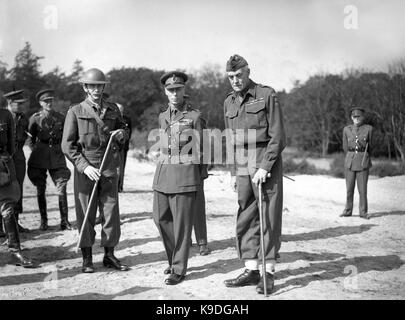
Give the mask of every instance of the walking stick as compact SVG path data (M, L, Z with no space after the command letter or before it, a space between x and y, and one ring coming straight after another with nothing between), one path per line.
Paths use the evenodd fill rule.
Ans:
M263 208L262 203L263 205L262 196L262 182L260 182L258 187L259 199L259 210L260 230L260 239L262 258L262 272L264 288L264 296L267 297L267 286L266 267L266 263L264 247L264 223Z
M90 209L94 200L98 185L99 181L100 180L96 181L93 187L92 191L88 204L83 222L81 228L79 235L79 237L76 248L76 253L78 252L80 243L82 239L85 226L87 222ZM105 162L105 161L109 152L115 133L112 133L110 136L105 153L104 153L102 161L99 169L100 175L104 168Z

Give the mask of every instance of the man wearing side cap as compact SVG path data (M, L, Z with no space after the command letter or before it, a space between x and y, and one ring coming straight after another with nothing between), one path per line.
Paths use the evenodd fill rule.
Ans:
M70 171L67 167L65 157L61 149L61 144L64 122L64 116L60 113L53 110L54 89L42 89L35 95L42 108L42 110L32 115L29 121L28 131L30 135L28 139L29 145L32 151L28 163L28 176L31 181L37 188L37 198L40 215L40 230L48 230L48 225L46 193L46 180L48 171L58 191L58 201L61 219L60 230L72 230L72 227L68 220L67 185L71 175Z
M92 256L92 247L95 241L95 225L97 206L104 218L101 225L101 245L104 249L103 266L121 271L128 271L129 267L118 260L114 254L114 249L118 244L121 235L118 196L118 170L120 162L119 151L120 147L128 138L128 133L120 113L116 105L101 98L108 80L102 71L94 67L86 71L80 81L87 96L81 103L70 107L65 120L62 142L62 151L74 166L74 186L76 214L79 233L80 232L88 205L91 205L87 221L79 244L83 257L82 272L87 273L94 272ZM106 165L100 173L100 168L110 137L112 140L112 146L105 159ZM89 204L90 195L97 180L98 184L96 191L95 201Z
M23 97L23 90L15 90L3 95L7 100L7 106L13 117L15 128L15 152L13 156L17 179L20 187L20 197L15 205L15 216L17 220L18 228L20 233L29 232L29 230L21 226L19 222L19 216L23 211L23 184L26 172L26 159L24 154L23 147L27 138L28 120L22 109L23 105L27 102L27 99Z
M20 197L20 187L17 178L13 158L12 156L15 151L15 127L13 117L9 111L4 109L0 109L0 216L2 219L4 226L5 234L8 240L8 244L9 250L16 264L23 267L28 268L34 267L33 263L21 253L20 239L17 222L15 215L15 205Z
M160 79L169 101L167 110L159 114L160 142L159 146L161 154L155 172L153 184L154 195L153 206L153 217L162 239L169 265L163 272L169 275L164 284L171 285L176 285L184 279L187 269L189 250L190 251L192 226L196 208L196 196L201 183L204 167L202 163L202 136L201 113L192 107L190 103L184 99L185 91L185 84L188 78L185 73L177 71L165 73Z
M245 263L245 271L234 279L225 280L226 287L238 287L252 285L256 285L256 291L260 294L264 294L264 285L263 276L267 277L267 292L272 292L274 285L274 275L276 261L281 244L282 203L283 199L282 163L281 154L286 144L282 112L274 88L257 84L249 78L250 70L247 61L239 55L234 55L227 61L226 70L233 91L225 98L224 107L225 125L228 130L229 136L228 147L235 148L235 156L234 165L231 166L232 184L233 189L238 192L238 202L239 206L236 225L236 246L239 258ZM264 235L264 246L266 261L266 275L260 276L259 268L260 234L258 186L262 182L263 198L263 213L265 222ZM246 161L244 158L247 152Z
M369 219L367 196L367 185L369 173L369 169L372 165L370 156L372 137L372 126L364 123L365 110L358 107L351 107L351 118L354 123L343 128L343 137L342 141L343 145L343 149L346 154L345 161L345 173L347 193L346 200L346 205L341 217L347 217L352 216L354 191L356 180L359 194L359 214L361 218Z

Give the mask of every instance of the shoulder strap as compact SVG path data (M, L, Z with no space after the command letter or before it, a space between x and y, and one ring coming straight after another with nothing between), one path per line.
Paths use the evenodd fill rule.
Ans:
M83 102L79 104L89 112L91 116L93 116L96 121L103 131L104 132L109 134L110 132L108 128L104 122L97 114L94 110L92 110L94 109L85 103Z

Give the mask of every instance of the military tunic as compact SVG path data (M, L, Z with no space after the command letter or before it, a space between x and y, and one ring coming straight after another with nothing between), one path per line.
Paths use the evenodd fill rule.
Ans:
M23 184L26 172L26 160L23 149L27 137L28 123L28 119L23 112L12 113L15 125L15 142L16 146L15 151L13 158L16 170L17 180L20 186L20 199L16 202L15 213L17 217L23 210Z
M158 162L153 183L154 196L153 211L154 220L162 238L169 264L175 274L185 275L187 267L193 221L196 208L196 193L201 185L203 169L201 148L202 130L200 113L187 102L178 110L171 106L164 112L159 115L159 126L161 130L160 143L161 156Z
M260 228L258 208L258 188L252 183L252 179L258 168L266 169L271 175L262 186L263 192L263 210L265 221L264 244L266 259L276 259L281 245L282 208L283 194L282 167L281 154L286 144L282 112L275 91L270 87L257 84L250 80L249 84L242 94L230 93L225 100L224 105L225 126L228 130L228 147L234 148L234 163L231 167L231 173L237 175L237 185L239 209L237 214L236 233L236 247L240 259L258 259L260 244Z
M32 115L29 122L28 132L32 135L27 139L32 151L28 161L28 176L33 184L36 186L39 194L45 193L46 185L46 172L48 170L54 183L57 187L59 193L66 192L66 185L71 175L70 171L67 167L65 157L61 149L61 145L64 122L64 116L56 111L45 111L43 110Z
M21 197L20 190L20 186L17 180L16 172L12 155L14 154L16 145L15 144L15 127L13 117L9 111L4 109L0 109L0 212L4 222L4 226L9 236L9 248L14 251L18 251L20 247L18 232L16 226L14 232L7 230L7 225L14 223L15 226L15 204ZM7 177L7 182L3 179Z
M370 158L372 135L372 126L365 124L358 126L353 125L344 126L343 133L343 149L346 154L345 161L345 174L347 191L346 196L346 204L344 213L349 215L352 214L353 206L353 199L356 179L359 193L359 211L360 215L366 215L368 210L367 191L367 185L369 173L369 168L373 165Z
M95 182L90 180L84 173L85 168L90 165L96 168L100 167L109 139L109 131L124 129L124 141L128 139L128 131L117 106L112 103L103 100L101 108L87 99L81 103L70 108L67 114L65 121L62 142L62 151L74 166L74 186L76 213L79 232L83 223L91 192ZM101 235L101 247L114 247L118 244L120 236L120 223L118 199L118 170L120 162L118 142L114 142L105 162L106 166L101 174L96 195L97 199L90 210L87 223L83 233L83 237L79 246L83 248L93 246L95 239L95 233L94 229L96 217L97 206L104 217ZM107 132L97 121L93 113L98 113L104 124Z

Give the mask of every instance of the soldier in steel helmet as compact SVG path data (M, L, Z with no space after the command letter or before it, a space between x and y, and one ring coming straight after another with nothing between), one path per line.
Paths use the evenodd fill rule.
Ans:
M185 84L188 78L184 72L172 71L163 75L160 79L169 102L166 111L159 114L159 126L161 131L160 144L161 154L155 172L153 184L154 195L153 204L153 215L155 223L160 233L166 253L169 266L164 270L164 274L170 275L165 280L165 285L176 285L185 279L191 242L191 235L196 206L197 192L201 185L204 167L202 160L202 134L201 113L184 99L185 91Z
M15 204L20 198L20 187L17 178L13 159L13 155L15 151L15 126L13 117L9 110L0 109L0 215L4 224L5 234L8 240L8 244L9 250L15 261L16 265L28 268L35 267L31 260L24 256L21 250L19 232L16 218L15 217Z
M232 186L238 193L238 202L239 206L236 225L236 246L239 258L244 261L245 269L237 278L225 280L226 287L238 287L250 285L256 285L256 291L260 294L264 294L264 277L266 277L267 292L272 292L274 284L274 277L276 261L281 244L282 205L283 197L282 162L281 154L286 144L282 112L274 89L254 82L250 78L250 69L246 60L238 55L232 55L225 66L233 91L229 93L224 102L224 113L226 126L232 133L232 146L236 149L235 164L232 168ZM262 183L263 197L263 212L265 224L264 233L264 253L266 261L266 274L260 276L259 267L260 231L258 187Z
M94 272L92 256L92 249L95 239L95 225L97 205L104 218L101 227L101 245L104 249L103 265L122 271L126 271L130 268L122 263L114 256L114 248L118 245L120 236L120 222L118 200L118 170L120 163L119 148L128 138L128 130L116 105L103 99L102 94L108 82L103 72L95 67L86 71L80 81L87 96L85 100L78 104L70 107L65 120L62 142L62 150L66 156L74 164L74 186L76 213L78 228L80 232L88 205L91 205L87 221L79 245L81 249L83 258L82 272L87 273ZM106 155L106 165L103 171L99 170L109 140L112 135L113 143L110 153ZM88 203L94 184L99 180L94 203Z
M346 154L345 161L345 174L347 191L346 195L346 205L341 217L347 217L352 216L354 191L356 180L359 194L359 214L361 218L369 219L367 196L367 186L369 173L369 169L372 165L370 156L372 147L372 126L364 123L365 117L365 111L363 108L352 106L351 111L351 118L354 123L343 128L343 137L342 141L343 145L343 149Z
M71 175L70 171L67 167L65 157L61 149L61 144L64 122L64 116L60 113L53 110L54 90L49 88L40 91L35 95L42 108L42 110L32 115L29 121L28 131L30 134L28 141L32 151L28 161L28 176L31 181L37 188L37 200L41 219L40 230L48 230L47 206L46 195L46 183L47 173L48 171L58 190L58 201L61 219L60 226L61 230L72 230L72 226L68 220L67 185Z

